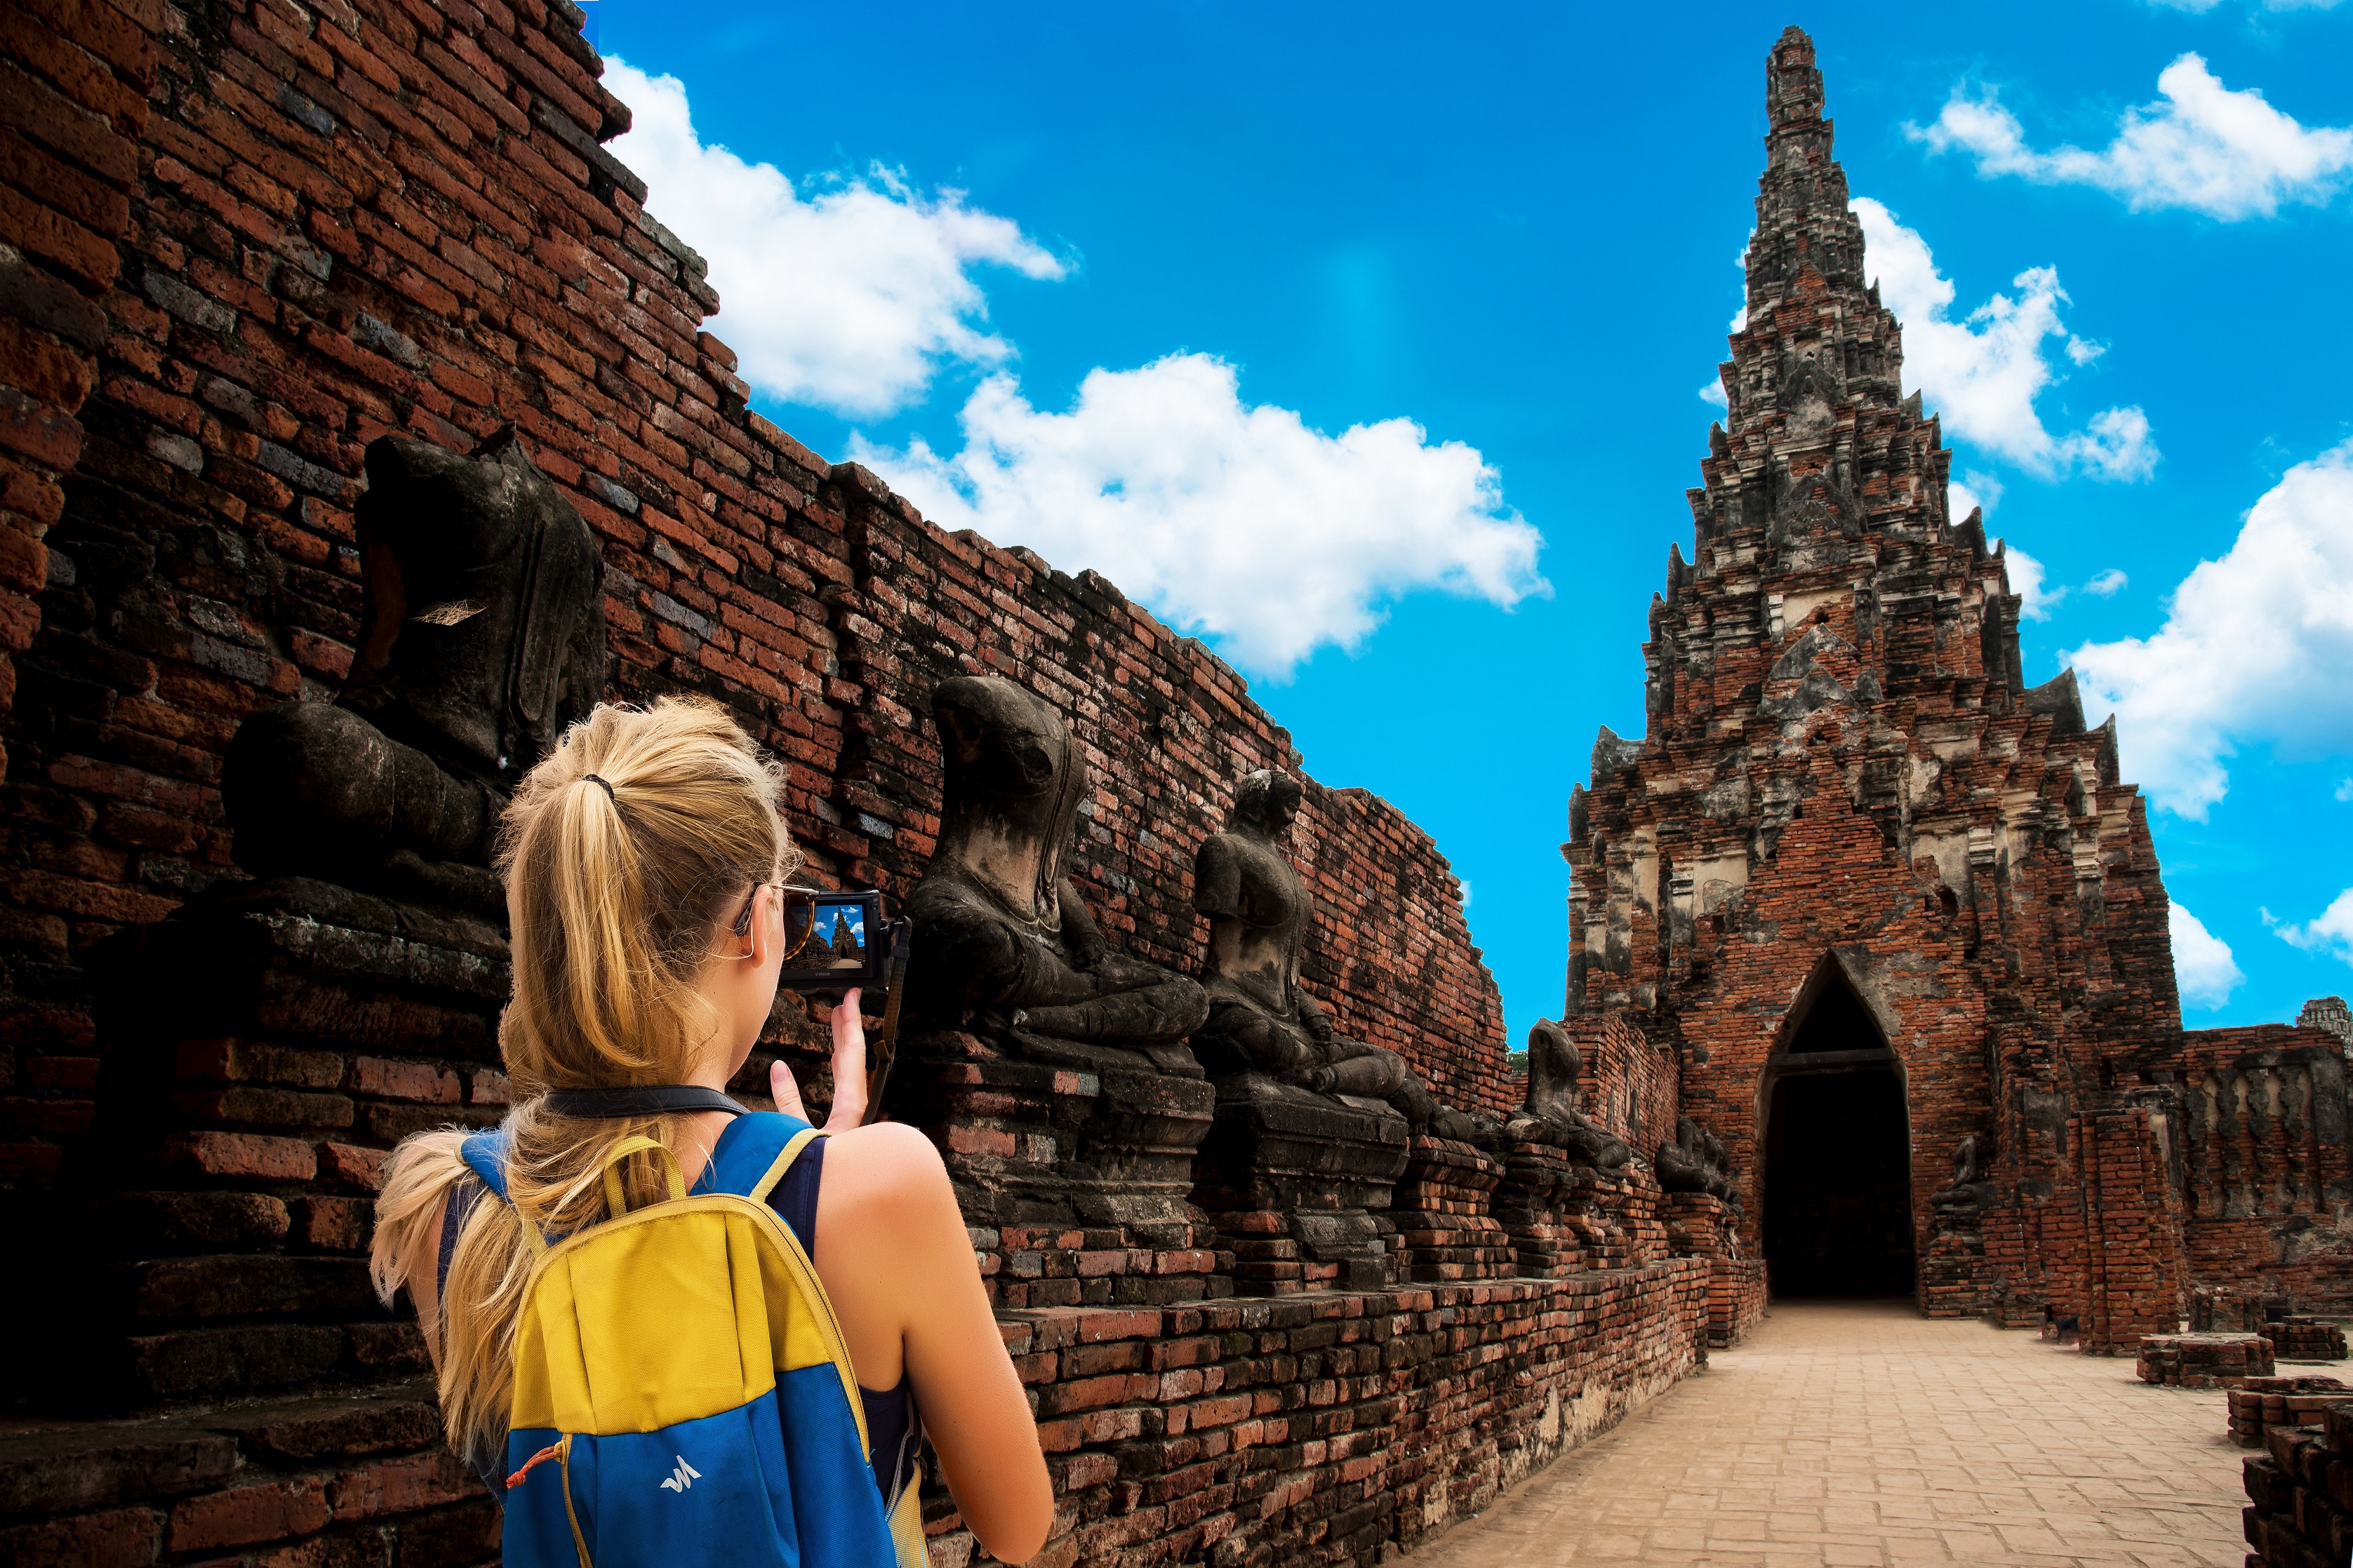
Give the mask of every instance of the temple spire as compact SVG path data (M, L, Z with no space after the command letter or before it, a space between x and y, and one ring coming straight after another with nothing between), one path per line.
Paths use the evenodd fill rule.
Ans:
M1691 491L1695 530L1692 566L1703 577L1739 559L1748 542L1812 552L1827 537L1857 542L1887 531L1932 532L1947 525L1945 475L1949 462L1936 421L1921 419L1917 397L1904 396L1900 325L1869 284L1862 225L1851 209L1847 178L1835 158L1823 79L1810 37L1791 26L1772 45L1767 62L1767 157L1759 180L1746 267L1747 309L1731 338L1731 361L1719 368L1728 405L1722 427L1710 433L1704 487Z
M1822 116L1824 89L1810 37L1790 26L1769 51L1767 68L1767 167L1760 178L1756 228L1746 268L1751 320L1765 307L1788 297L1810 269L1826 282L1859 292L1863 287L1862 231L1849 209L1849 194L1843 171L1832 155L1832 122Z

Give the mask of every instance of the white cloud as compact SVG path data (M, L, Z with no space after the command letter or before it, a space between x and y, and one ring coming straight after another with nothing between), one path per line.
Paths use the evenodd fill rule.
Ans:
M1292 410L1241 403L1234 368L1203 353L1174 354L1136 370L1090 372L1070 413L1037 412L1005 374L985 381L961 412L965 449L944 457L918 439L903 454L854 442L852 451L944 528L974 528L998 543L1029 545L1063 570L1094 569L1183 630L1217 636L1228 656L1245 669L1281 679L1322 645L1353 647L1381 622L1387 600L1428 586L1505 605L1550 589L1535 569L1540 534L1503 502L1498 476L1475 449L1456 441L1430 446L1421 426L1401 417L1352 427L1334 437L1310 428Z
M1724 389L1720 376L1711 379L1698 389L1698 395L1701 400L1721 410L1728 410L1728 398Z
M2335 799L2341 803L2353 803L2353 776L2349 776L2340 782L2333 793Z
M2271 921L2266 911L2267 921L2283 940L2304 951L2326 953L2353 965L2353 887L2340 893L2319 916L2301 925Z
M2012 281L2019 297L1998 293L1957 321L1946 315L1957 297L1954 283L1939 275L1926 240L1874 198L1858 197L1851 205L1864 231L1868 268L1904 330L1905 368L1950 435L2050 479L2077 470L2101 479L2130 480L2147 478L2158 458L2146 417L2138 406L2111 408L2094 416L2084 430L2057 436L2046 428L2034 404L2057 376L2042 345L2055 336L2072 354L2076 339L2060 323L2059 306L2068 300L2053 268L2030 268Z
M2083 585L2084 592L2101 598L2112 597L2128 584L2128 576L2123 570L2112 567L2100 572Z
M2221 1007L2244 978L2227 943L2213 935L2179 901L2170 903L2168 923L2178 987L2183 1002L2208 1010Z
M2174 592L2166 623L2153 637L2083 646L2071 655L2091 712L2110 706L2118 714L2126 773L2166 808L2200 821L2228 789L2225 762L2242 743L2266 743L2287 756L2341 756L2353 750L2353 441L2293 468L2251 508L2229 552L2195 567Z
M2274 13L2306 9L2317 10L2331 10L2339 0L2261 0L2261 8ZM2163 8L2200 15L2211 12L2221 0L2148 0L2149 4Z
M1980 175L2015 174L2040 184L2091 185L2117 195L2135 210L2185 208L2227 221L2274 214L2284 201L2327 205L2353 172L2353 129L2305 126L2268 103L2259 89L2228 90L2196 53L2184 53L2157 79L2162 100L2126 110L2110 145L2098 153L2065 144L2044 153L2028 146L2021 122L1989 88L1973 97L1958 87L1934 124L1906 131L1937 153L1957 149L1975 154Z
M1979 509L1989 517L2006 492L2006 488L1998 477L1973 469L1964 472L1959 479L1948 482L1948 514L1957 521L1965 520L1972 509Z
M2045 569L2038 560L2015 547L2004 545L2005 564L2010 590L2021 597L2020 616L2025 620L2048 621L2051 610L2065 598L2068 589L2047 587Z
M737 351L743 378L765 395L853 416L881 416L920 401L935 374L949 363L994 368L1012 356L1009 344L984 329L987 303L971 269L995 264L1039 279L1064 277L1066 265L1025 236L1012 221L967 205L955 189L924 195L897 172L877 165L862 177L833 181L806 197L773 164L747 163L723 146L703 144L693 129L685 87L672 76L650 77L608 56L605 83L633 108L634 128L610 149L649 184L649 211L704 256L723 307L712 330Z

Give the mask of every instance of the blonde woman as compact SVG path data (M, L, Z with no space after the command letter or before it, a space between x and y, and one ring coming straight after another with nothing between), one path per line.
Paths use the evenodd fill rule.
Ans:
M499 867L508 890L514 988L500 1033L515 1108L495 1136L445 1130L412 1136L394 1152L378 1205L372 1268L381 1294L408 1289L435 1363L448 1439L503 1500L519 1310L541 1238L573 1237L612 1217L610 1189L632 1214L670 1195L670 1161L690 1194L798 1126L777 1116L737 1115L723 1093L767 1025L785 957L808 936L807 902L786 885L798 860L779 816L782 772L715 706L668 699L641 710L602 706L523 780L502 822ZM837 1095L826 1127L766 1198L812 1258L856 1372L876 1487L887 1504L910 1485L922 1436L928 1436L964 1520L992 1556L1019 1563L1044 1544L1054 1504L1029 1406L997 1330L942 1161L926 1138L902 1124L862 1126L865 1047L854 991L832 1015ZM771 1083L782 1116L801 1117L803 1102L781 1061ZM662 1105L709 1103L714 1110L626 1113L652 1089ZM617 1144L635 1137L659 1144L611 1160ZM826 1521L802 1521L802 1540L823 1539ZM700 1478L681 1468L671 1489Z

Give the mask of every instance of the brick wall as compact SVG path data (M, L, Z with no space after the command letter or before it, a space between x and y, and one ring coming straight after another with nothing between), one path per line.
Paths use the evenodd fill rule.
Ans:
M1673 1141L1682 1103L1682 1071L1672 1034L1654 1039L1633 1019L1619 1013L1601 1017L1572 1020L1572 1034L1578 1041L1583 1062L1581 1086L1586 1114L1625 1141L1645 1162L1651 1159L1661 1143Z
M365 442L396 429L460 447L509 422L604 542L618 696L691 689L724 701L792 763L791 824L824 876L904 893L927 859L936 825L937 753L923 700L945 674L998 671L1049 694L1071 713L1096 779L1076 871L1106 929L1143 955L1189 968L1201 950L1188 896L1192 848L1221 822L1240 773L1299 759L1236 673L1092 577L930 527L861 469L827 464L750 409L730 351L699 329L717 302L696 256L641 211L642 184L597 143L628 124L564 0L423 7L389 0L305 9L279 0L201 0L157 16L158 43L100 96L132 128L141 104L121 83L153 70L151 121L112 211L120 243L83 247L74 288L105 312L79 467L45 504L55 514L37 630L24 614L0 870L0 1028L12 1092L0 1115L0 1158L19 1185L39 1186L93 1114L89 955L113 931L153 921L231 870L217 789L222 749L243 716L291 696L331 699L349 665L360 600L351 518ZM1296 841L1321 908L1306 973L1344 1028L1402 1050L1451 1098L1500 1108L1504 1100L1500 1000L1464 925L1458 884L1427 837L1376 796L1310 784Z
M2182 1098L2179 1147L2190 1268L2200 1281L2255 1286L2312 1311L2353 1312L2353 1159L2348 1159L2344 1061L2337 1040L2324 1031L2279 1026L2189 1031L2168 1081L2178 1083Z
M2250 1500L2242 1514L2243 1533L2251 1549L2247 1568L2335 1568L2353 1558L2353 1401L2343 1401L2327 1408L2317 1427L2285 1424L2266 1426L2263 1434L2264 1453L2243 1460L2244 1489Z
M40 620L36 600L50 573L43 538L63 509L62 479L79 461L83 436L77 416L93 384L108 322L99 302L119 276L118 239L125 226L156 59L152 37L161 23L163 6L136 0L40 0L11 7L0 20L0 721L10 711L17 679L13 659L26 649ZM0 748L0 779L7 774L7 754Z
M1503 1489L1620 1421L1674 1384L1704 1354L1710 1275L1708 1259L1677 1258L1630 1269L1365 1296L1332 1293L1143 1311L1075 1310L1005 1313L1002 1325L1025 1382L1038 1394L1041 1434L1071 1528L1038 1561L1045 1564L1207 1563L1214 1568L1384 1561L1491 1504ZM972 1541L941 1497L927 1517L938 1568L965 1568Z
M163 20L161 4L45 0L11 6L0 17L0 727L12 710L23 672L17 665L40 627L39 595L59 570L45 542L65 508L64 479L80 458L85 433L77 416L94 384L109 326L102 302L120 275L117 242L125 226L157 55L151 37ZM44 1180L55 1172L58 1142L83 1123L93 1070L87 1022L69 1006L56 1010L39 956L65 947L70 916L56 908L0 907L0 941L9 952L11 989L24 999L0 1019L0 1184ZM5 728L0 729L0 780L13 771ZM20 1059L27 1041L63 1047Z

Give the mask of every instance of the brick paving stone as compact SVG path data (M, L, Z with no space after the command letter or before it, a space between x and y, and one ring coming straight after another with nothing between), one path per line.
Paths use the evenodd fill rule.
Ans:
M1832 1565L2031 1565L2034 1568L2237 1568L2243 1561L2238 1450L2228 1441L2221 1394L2144 1384L2128 1360L2094 1357L1976 1321L1924 1320L1908 1302L1778 1303L1746 1345L1713 1352L1708 1368L1588 1447L1570 1455L1412 1557L1415 1568L1559 1568L1631 1564L1709 1568L1829 1568Z

